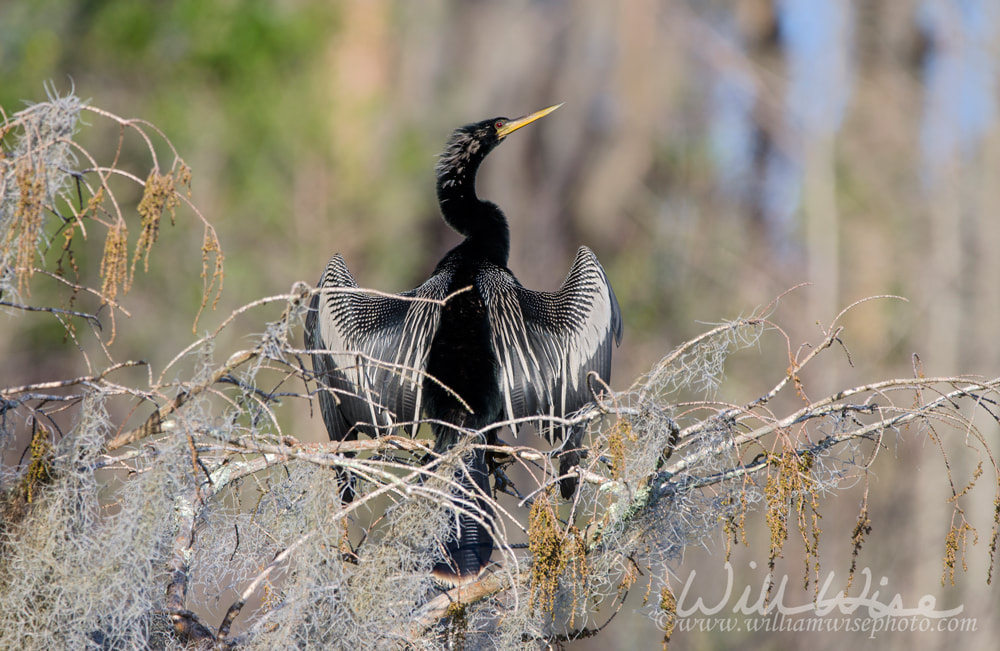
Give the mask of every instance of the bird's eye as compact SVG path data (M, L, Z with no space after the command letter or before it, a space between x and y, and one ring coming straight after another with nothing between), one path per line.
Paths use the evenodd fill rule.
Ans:
M504 126L505 122L504 120L497 120L494 124L495 129L499 129Z

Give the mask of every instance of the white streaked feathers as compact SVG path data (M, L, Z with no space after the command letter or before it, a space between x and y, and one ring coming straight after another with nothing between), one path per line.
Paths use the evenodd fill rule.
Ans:
M442 270L416 289L394 297L370 294L359 289L340 255L335 255L329 262L319 286L327 291L316 297L306 325L309 346L332 353L314 355L314 366L322 381L336 392L337 402L325 397L320 403L332 438L342 438L357 425L372 433L385 433L397 423L416 421L421 417L423 374L442 312L440 301L447 296L451 273ZM561 288L554 292L538 292L526 289L505 268L485 263L476 279L475 287L486 305L491 324L493 349L499 363L504 416L509 419L537 416L566 416L593 400L586 376L592 371L606 381L610 374L612 340L621 340L621 317L619 307L602 267L591 250L581 246ZM558 438L565 433L540 421L538 430Z
M481 275L480 288L487 305L493 327L494 348L501 362L502 393L506 418L511 419L529 416L566 416L593 399L585 378L592 370L605 380L610 377L611 339L620 340L621 320L619 307L603 270L593 252L581 246L563 286L556 292L537 292L523 288L504 268L486 269ZM540 421L539 429L555 436L554 429Z
M441 310L440 300L447 295L447 282L436 275L419 287L395 297L367 293L359 289L340 255L335 255L328 263L319 287L324 290L314 302L320 340L312 342L313 347L330 351L332 355L324 355L326 375L325 382L335 390L347 428L359 423L392 429L393 423L416 421L420 418L423 374L433 335L437 328Z

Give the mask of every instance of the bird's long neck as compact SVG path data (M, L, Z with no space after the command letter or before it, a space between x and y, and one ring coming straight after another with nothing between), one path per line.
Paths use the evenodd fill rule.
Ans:
M478 198L475 188L476 176L483 157L470 156L459 160L442 159L437 176L437 195L444 220L455 230L466 238L464 245L474 250L496 264L506 267L510 250L510 233L506 217L496 204Z

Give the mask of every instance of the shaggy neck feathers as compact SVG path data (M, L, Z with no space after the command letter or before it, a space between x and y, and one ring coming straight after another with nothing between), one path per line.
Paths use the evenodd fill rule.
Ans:
M437 167L437 194L442 215L447 224L466 238L465 247L501 266L506 266L509 257L510 237L508 222L500 208L491 202L478 198L475 187L477 172L483 160L499 142L486 127L471 125L457 130L453 133L440 157Z

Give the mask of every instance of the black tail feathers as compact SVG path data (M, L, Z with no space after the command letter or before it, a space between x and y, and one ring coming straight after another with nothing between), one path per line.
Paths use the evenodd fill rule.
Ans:
M455 471L454 478L458 486L452 491L456 505L460 507L453 516L450 535L446 545L446 557L444 561L437 563L433 569L433 574L436 579L448 585L456 586L475 580L489 563L493 548L493 537L488 527L483 524L492 522L495 514L489 499L491 492L484 450L474 450L465 456Z

